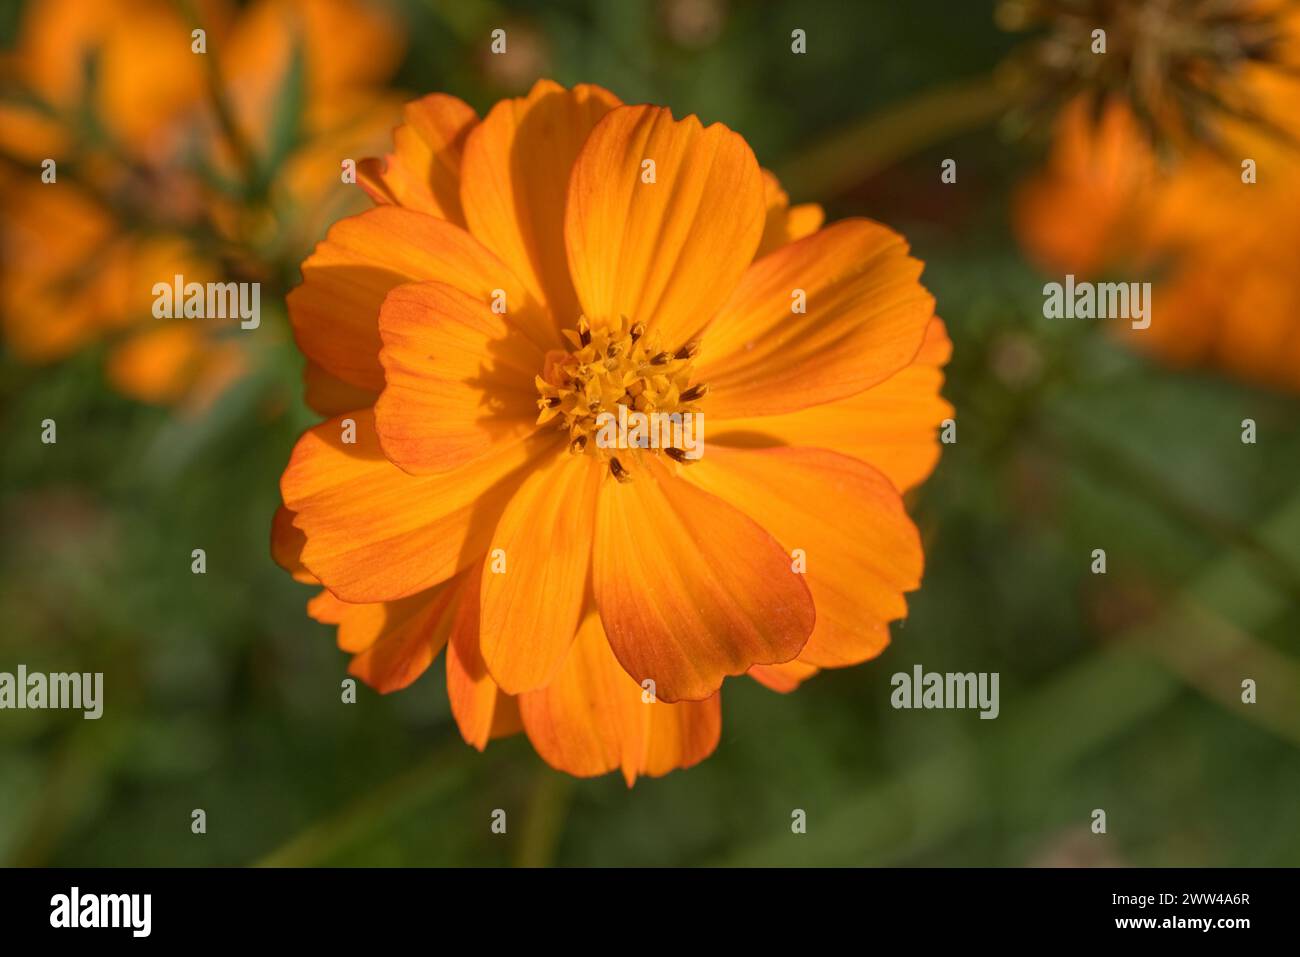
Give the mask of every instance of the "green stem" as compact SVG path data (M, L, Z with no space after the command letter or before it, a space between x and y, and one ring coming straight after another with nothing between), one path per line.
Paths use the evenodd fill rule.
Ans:
M240 129L226 94L226 88L216 53L206 51L202 56L206 74L206 92L218 124L230 148L236 163L242 174L245 195L250 197L258 180L258 166L257 159L248 139ZM194 29L203 27L194 0L180 0L182 8Z
M318 865L376 828L378 823L458 787L466 776L464 767L444 758L453 752L449 748L441 757L430 760L385 783L330 817L310 826L288 842L257 861L257 867L297 867ZM455 753L463 750L458 741Z
M792 196L834 196L842 194L878 172L919 151L992 122L1005 111L1011 100L1004 83L991 75L972 80L966 80L931 89L885 109L816 143L788 160L778 172L783 185Z
M563 828L574 786L574 780L543 765L537 772L514 863L521 867L545 867L553 864Z
M1169 629L1150 632L1142 643L1145 649L1204 696L1230 712L1300 747L1300 714L1292 705L1288 695L1271 693L1274 689L1300 688L1300 665L1279 650L1257 639L1222 616L1187 598L1184 602L1188 621L1195 626L1176 631ZM1251 677L1265 689L1254 703L1247 705L1242 702L1240 680Z

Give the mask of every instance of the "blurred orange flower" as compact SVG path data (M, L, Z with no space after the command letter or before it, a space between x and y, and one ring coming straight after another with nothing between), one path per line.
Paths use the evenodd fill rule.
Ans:
M342 159L371 151L382 142L396 117L397 103L375 87L395 70L401 50L398 28L361 0L260 0L242 9L221 0L196 4L197 23L189 23L170 0L34 0L25 11L16 50L1 64L7 93L0 102L0 156L6 169L0 230L0 300L8 345L20 357L34 362L54 361L92 342L109 339L108 379L122 392L148 402L205 399L236 377L247 363L240 339L212 320L176 322L151 318L152 286L179 274L197 283L234 278L256 281L273 272L276 256L294 260L331 220L354 209L339 174ZM202 25L206 52L194 52L191 30ZM56 160L54 182L42 182L40 164ZM301 110L297 119L274 114L287 103Z
M308 402L330 419L302 435L283 475L272 553L298 580L326 586L307 608L318 621L338 625L339 646L354 656L349 671L383 693L406 687L447 647L447 692L463 737L476 748L522 727L541 756L556 768L584 777L620 769L628 782L694 764L712 752L720 735L722 681L744 673L785 692L821 668L851 665L879 654L922 574L922 546L900 495L929 474L938 458L937 426L952 410L938 394L951 345L902 238L878 223L854 218L821 229L821 209L794 206L737 133L653 106L625 106L605 89L540 81L526 97L499 102L482 121L460 100L436 93L409 105L388 159L365 163L363 181L379 207L336 224L303 267L303 282L289 297L290 318L307 363ZM596 416L624 409L702 414L708 422L709 449L695 462L680 448L611 448L597 435Z
M1022 185L1013 207L1016 230L1029 256L1045 270L1087 276L1124 268L1157 276L1150 329L1122 331L1132 345L1177 366L1212 366L1259 384L1285 390L1300 390L1300 130L1300 9L1268 1L1251 5L1250 24L1271 23L1276 37L1267 62L1248 62L1232 75L1236 98L1250 108L1215 112L1205 140L1183 140L1177 152L1158 150L1126 100L1111 96L1095 107L1091 97L1078 97L1060 113L1047 166Z

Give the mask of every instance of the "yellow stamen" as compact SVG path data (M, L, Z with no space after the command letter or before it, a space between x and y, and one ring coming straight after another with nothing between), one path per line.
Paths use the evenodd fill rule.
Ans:
M539 424L554 420L558 429L566 431L570 453L592 455L609 460L610 473L622 483L632 477L627 463L643 453L663 451L676 462L684 461L680 449L619 449L604 449L596 440L600 416L605 413L618 417L618 406L626 407L628 412L686 414L699 411L695 406L708 392L707 384L691 384L692 365L701 348L699 341L691 341L673 350L663 348L656 334L639 322L632 324L625 316L615 325L601 324L595 328L583 315L574 330L565 330L565 337L574 348L568 352L553 350L547 355L541 375L537 376Z

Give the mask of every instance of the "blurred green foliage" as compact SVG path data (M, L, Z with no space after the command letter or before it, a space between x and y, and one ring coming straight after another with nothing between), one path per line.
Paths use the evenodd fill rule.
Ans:
M824 201L830 217L872 215L908 235L956 344L946 394L958 407L959 439L911 504L927 546L927 578L884 656L859 668L823 674L787 697L740 679L726 685L722 744L704 765L626 789L618 776L576 782L548 770L521 737L495 743L482 756L463 744L448 711L441 659L407 692L339 705L346 658L302 607L310 594L271 563L266 542L281 470L297 434L314 421L300 400L301 361L278 314L264 316L257 368L201 419L135 404L109 391L95 350L40 369L3 357L0 589L0 669L106 671L106 716L99 722L52 710L0 714L0 861L10 864L806 864L981 864L1294 865L1300 862L1300 650L1300 423L1296 401L1200 374L1171 372L1132 356L1097 323L1043 321L1040 277L1022 261L1006 225L1007 193L1037 154L987 125L898 160L841 195L795 194L793 201ZM410 48L397 85L414 93L444 89L483 109L543 73L566 83L587 81L736 127L768 166L797 170L801 154L877 112L944 83L981 80L1010 46L985 4L965 0L890 2L406 2ZM928 670L1001 672L1002 714L891 710L889 676L920 661ZM486 58L487 33L500 24L534 57L530 75L502 75ZM693 32L672 19L683 7L718 15ZM959 157L959 185L939 185L938 162ZM493 808L508 809L510 833L495 837L488 827ZM1239 703L1241 678L1259 681L1259 705ZM791 28L808 31L808 55L789 54ZM1109 574L1089 574L1092 548L1107 549ZM1109 834L1088 832L1092 808L1107 809ZM58 445L40 444L39 422L57 419ZM1240 443L1242 418L1259 422L1259 444ZM207 549L207 575L190 574L190 550ZM207 835L190 834L190 810L207 810ZM807 810L808 835L791 834L792 809Z

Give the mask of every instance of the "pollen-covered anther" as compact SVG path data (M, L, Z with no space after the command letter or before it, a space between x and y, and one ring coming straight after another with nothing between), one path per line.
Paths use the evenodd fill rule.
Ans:
M697 339L673 348L665 348L656 334L642 323L621 316L617 323L591 322L583 315L573 329L563 331L571 350L551 350L535 383L538 390L539 425L552 421L566 433L570 453L595 455L608 460L611 474L620 481L627 481L635 470L635 459L642 454L663 452L676 461L683 461L679 449L603 447L598 435L607 414L617 420L621 406L629 413L692 413L698 411L694 406L709 392L706 383L691 384L693 362L701 350Z

